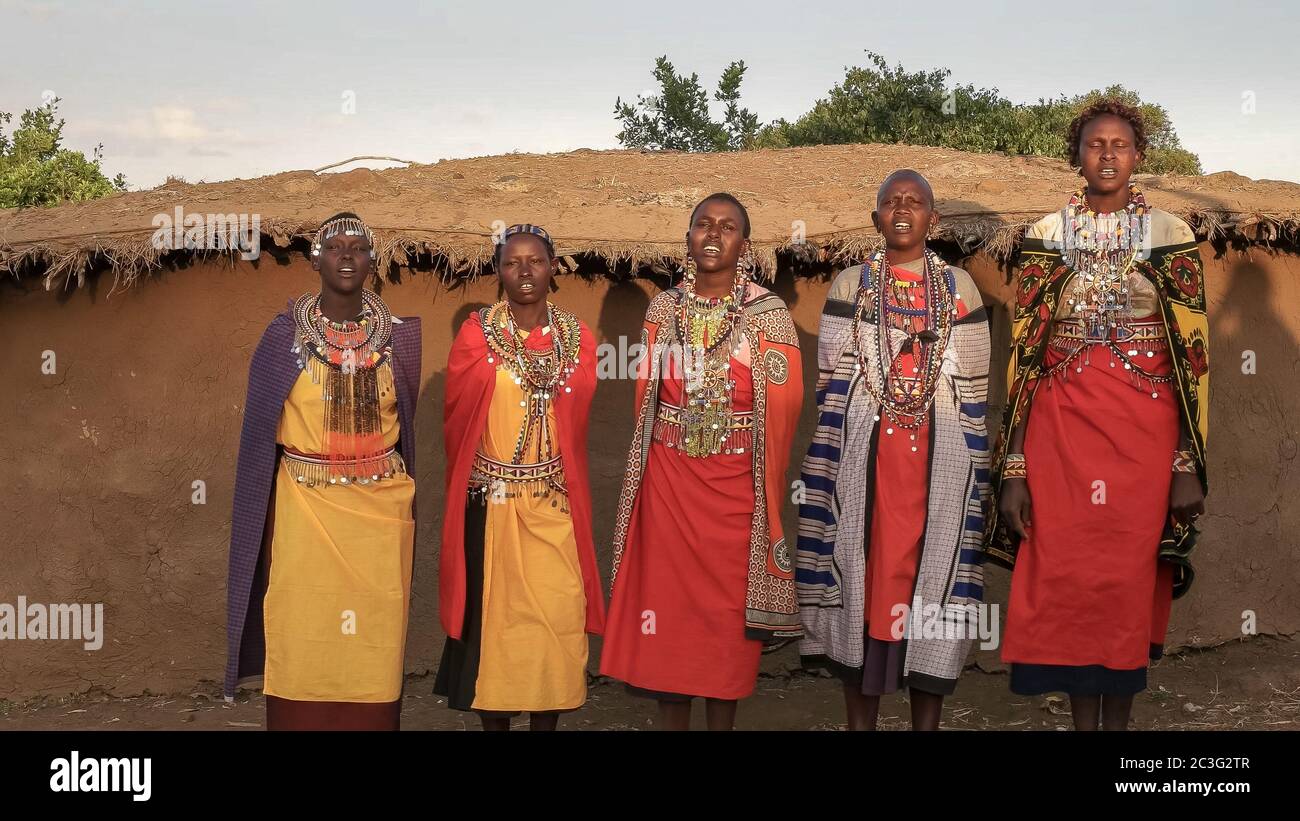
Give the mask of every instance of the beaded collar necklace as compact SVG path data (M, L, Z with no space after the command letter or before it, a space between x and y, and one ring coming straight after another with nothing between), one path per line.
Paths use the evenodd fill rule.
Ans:
M702 458L720 453L732 422L732 406L735 383L730 371L731 358L739 355L744 339L744 300L747 292L748 280L743 259L738 262L731 293L722 297L701 297L696 294L693 260L689 263L675 317L678 344L682 353L683 373L683 446L680 451L690 457Z
M1122 212L1098 213L1088 206L1085 187L1077 190L1062 213L1063 259L1074 275L1067 302L1076 318L1082 321L1088 340L1100 341L1127 330L1132 322L1132 309L1128 284L1128 276L1138 258L1144 258L1150 244L1150 214L1144 196L1134 184L1129 186L1129 203Z
M924 269L922 282L916 285L926 289L926 304L924 308L908 308L891 304L886 280L888 265L886 250L878 250L868 259L855 301L853 340L856 372L862 372L869 366L865 343L861 336L862 326L871 318L875 319L875 369L878 379L879 393L870 380L864 380L867 390L889 421L885 433L892 436L896 427L915 431L925 422L939 383L943 359L957 311L956 296L947 285L947 264L928 247L924 253ZM913 317L925 316L923 329L909 334L905 346L910 345L917 363L913 375L899 374L894 366L890 343L890 313ZM880 413L876 413L874 421L880 421Z
M522 464L531 443L538 442L542 460L554 454L552 437L547 422L547 407L561 388L568 394L573 389L565 383L576 370L580 360L581 327L576 317L547 303L547 327L551 342L550 348L541 350L530 349L520 338L520 331L506 301L502 300L487 310L482 323L489 350L487 361L509 371L514 383L522 389L524 396L519 405L526 410L514 451L514 464Z

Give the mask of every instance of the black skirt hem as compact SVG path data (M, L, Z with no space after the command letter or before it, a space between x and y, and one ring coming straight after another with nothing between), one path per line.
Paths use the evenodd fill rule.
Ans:
M1040 695L1053 692L1061 692L1071 696L1112 695L1135 695L1147 689L1147 667L1128 670L1119 670L1097 665L1083 665L1079 666L1012 663L1011 667L1010 690L1017 695Z

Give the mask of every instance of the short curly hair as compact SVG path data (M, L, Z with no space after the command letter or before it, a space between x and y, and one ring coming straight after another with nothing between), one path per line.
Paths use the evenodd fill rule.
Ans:
M1082 167L1079 156L1082 132L1087 123L1103 115L1113 115L1125 120L1131 125L1135 136L1135 148L1140 153L1144 153L1148 146L1146 123L1140 110L1115 98L1103 98L1085 107L1070 124L1067 140L1070 165L1076 168Z

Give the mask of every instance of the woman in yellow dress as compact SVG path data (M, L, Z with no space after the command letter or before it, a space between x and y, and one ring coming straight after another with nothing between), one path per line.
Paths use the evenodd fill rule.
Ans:
M269 729L398 729L414 537L413 418L419 383L421 346L418 319L399 320L364 283L375 271L372 233L355 214L343 213L324 222L312 247L313 266L321 275L320 294L305 294L272 321L253 357L237 472L228 589L228 662L225 689L231 699L239 681L261 676Z
M440 617L447 637L434 689L455 709L478 712L485 730L508 730L511 716L528 711L531 730L555 730L560 713L578 708L586 701L587 633L601 633L605 615L592 538L586 445L588 415L595 387L594 342L587 325L545 299L557 264L551 239L541 227L517 224L507 229L497 249L496 262L505 299L472 315L460 329L449 357L444 425L448 472L440 573Z

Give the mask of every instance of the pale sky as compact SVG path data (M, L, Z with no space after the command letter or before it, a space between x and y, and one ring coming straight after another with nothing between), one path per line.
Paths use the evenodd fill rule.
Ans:
M1120 83L1167 108L1186 148L1198 153L1207 172L1230 170L1252 177L1300 181L1300 4L1284 2L1072 3L954 2L939 0L899 7L863 2L622 3L614 2L269 2L0 0L0 27L5 33L0 109L18 116L51 93L61 97L67 147L88 151L102 141L106 174L125 173L133 188L153 187L170 175L212 181L318 167L356 155L371 154L421 161L504 153L617 148L614 100L651 90L653 59L666 54L680 72L697 72L711 93L721 69L734 58L747 62L741 101L764 121L803 114L872 49L911 71L947 67L957 83L996 88L1019 103ZM342 112L349 91L355 100L355 114Z

